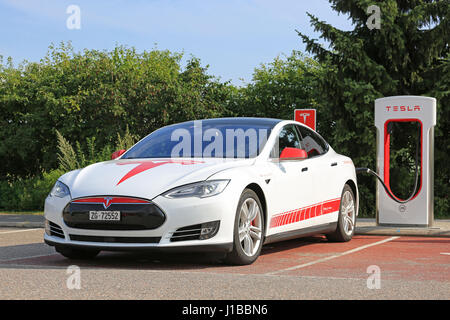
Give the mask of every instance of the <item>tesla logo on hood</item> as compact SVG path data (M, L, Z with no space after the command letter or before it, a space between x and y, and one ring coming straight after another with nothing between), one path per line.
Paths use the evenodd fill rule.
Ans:
M111 204L113 199L112 197L105 197L103 200L103 205L106 210Z
M121 163L121 161L115 164L120 165L139 164L131 170L124 176L121 179L116 185L116 186L120 184L126 180L140 173L159 166L172 163L175 163L183 165L190 165L199 163L203 163L203 161L185 160L169 160L159 160L151 161L147 160L135 161L129 161Z

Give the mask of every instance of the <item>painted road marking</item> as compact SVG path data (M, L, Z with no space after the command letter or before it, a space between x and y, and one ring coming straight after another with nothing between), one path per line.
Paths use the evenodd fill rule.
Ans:
M24 232L38 230L44 230L41 228L33 228L35 229L30 229L22 230L12 231L0 232L0 234L4 234L15 233Z
M1 260L0 258L0 263L7 262L15 261L16 260L23 260L35 258L44 257L50 256L57 255L57 253L52 253L50 254L46 254L38 255L28 256L16 258Z
M442 252L442 253L439 254L443 255L450 255L450 253Z
M380 241L362 246L340 253L327 257L320 259L307 263L291 267L278 270L271 272L265 273L265 275L273 275L288 271L296 270L302 268L307 267L312 265L330 260L362 250L367 248L394 240L400 238L399 236L395 236Z

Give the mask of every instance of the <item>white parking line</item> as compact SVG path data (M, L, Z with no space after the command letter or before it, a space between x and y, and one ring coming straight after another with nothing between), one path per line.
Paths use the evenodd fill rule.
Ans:
M394 240L400 238L399 236L395 236L373 243L369 244L353 249L340 253L327 257L320 259L307 263L283 269L278 270L271 272L265 273L265 275L273 275L281 273L286 271L290 271L295 270L306 267L333 259L346 255L362 250L367 248Z
M52 253L48 254L45 254L29 256L14 258L1 260L0 258L0 263L9 262L17 260L31 259L34 258L45 257L49 256L58 255L58 253Z
M0 234L4 234L15 233L24 232L36 230L44 230L41 228L33 228L35 229L30 229L22 230L12 231L0 232Z

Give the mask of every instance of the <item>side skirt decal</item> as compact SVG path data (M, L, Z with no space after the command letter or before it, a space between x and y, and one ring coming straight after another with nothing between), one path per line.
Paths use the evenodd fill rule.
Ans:
M266 237L264 243L265 244L286 240L294 239L296 238L312 236L312 235L328 233L335 231L337 227L337 222L331 222L333 223L328 223L317 226L314 226L300 229L279 233L272 235Z
M340 198L335 198L337 199L333 199L309 206L282 213L276 214L272 216L270 224L270 228L280 227L281 226L305 220L316 217L326 214L334 212L339 211L340 205Z

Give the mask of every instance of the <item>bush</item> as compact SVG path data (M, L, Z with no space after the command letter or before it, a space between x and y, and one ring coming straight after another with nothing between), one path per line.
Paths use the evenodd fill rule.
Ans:
M43 210L45 198L51 190L56 181L64 173L60 168L46 173L45 172L40 176L27 179L18 179L12 182L6 181L0 181L0 209L3 210L22 211L35 210Z
M107 145L100 149L96 146L94 137L86 139L84 150L78 141L75 150L70 143L57 131L59 155L58 153L59 168L47 172L43 172L42 175L24 179L18 178L11 181L5 180L0 181L0 210L15 211L43 210L45 198L48 194L59 177L66 172L81 168L93 163L102 161L109 160L113 150L126 149L130 148L138 138L130 134L128 126L123 137L118 133L115 147Z
M101 147L115 144L117 133L124 135L128 127L133 132L145 135L165 125L188 120L221 116L226 113L226 105L234 91L234 87L207 74L207 68L202 66L197 58L190 58L185 67L181 66L182 54L163 50L154 50L137 53L135 49L119 46L110 51L86 50L82 52L75 52L69 43L58 47L50 46L48 55L37 63L26 62L16 67L11 63L0 66L0 157L2 161L0 168L0 178L33 176L56 168L58 164L56 152L58 140L56 130L72 141L80 141L82 152L89 152L84 144L87 139ZM78 151L74 142L74 152ZM67 164L71 167L77 163Z

